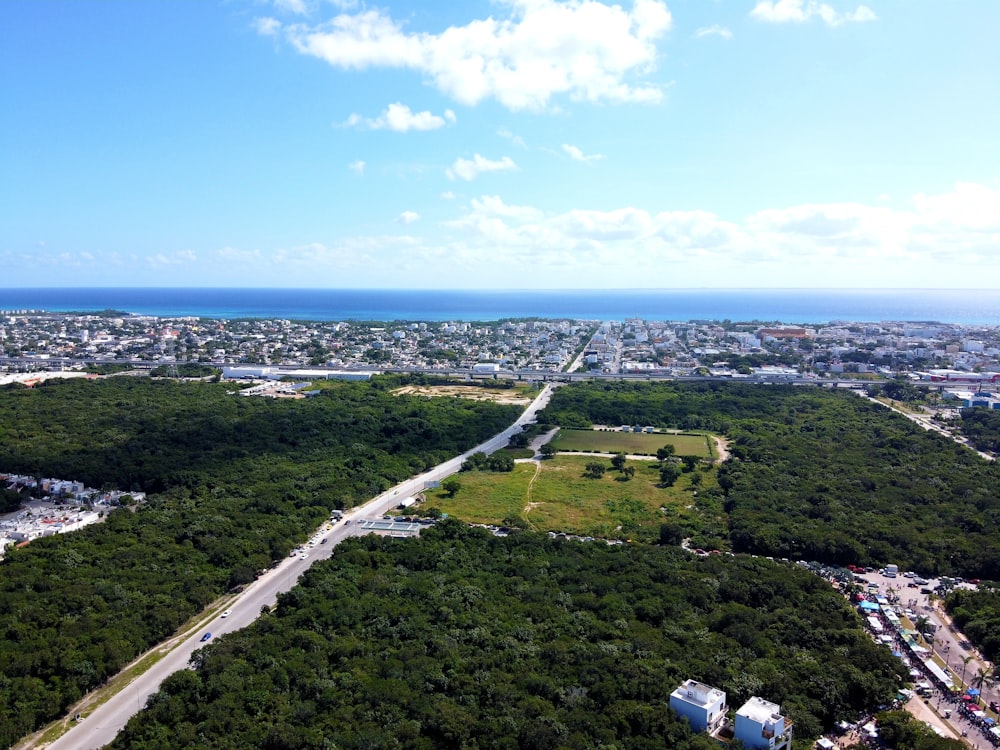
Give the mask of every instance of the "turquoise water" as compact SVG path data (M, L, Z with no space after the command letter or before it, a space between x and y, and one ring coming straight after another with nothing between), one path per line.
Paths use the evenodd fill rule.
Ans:
M510 317L528 317L621 320L635 317L650 320L753 320L808 324L840 320L863 321L936 321L956 323L1000 325L1000 290L631 290L473 291L281 289L137 288L35 288L31 289L0 289L0 310L41 309L52 311L91 311L111 308L139 314L220 318L278 318L308 320L426 320L493 320Z

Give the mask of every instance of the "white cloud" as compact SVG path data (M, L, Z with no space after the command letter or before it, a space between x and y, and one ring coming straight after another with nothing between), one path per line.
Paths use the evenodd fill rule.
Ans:
M309 8L305 0L274 0L274 6L278 11L300 15L305 15L309 13Z
M315 272L320 270L341 271L348 269L370 270L378 265L380 257L392 252L413 247L416 242L412 237L388 235L384 236L352 237L343 238L334 243L323 243L317 242L265 251L258 249L248 250L226 247L215 252L213 259L229 268L237 264L243 270L255 271L270 274L289 271L310 274L299 278L316 282Z
M411 69L424 75L438 90L464 104L473 105L492 97L511 110L545 109L554 95L567 95L578 101L658 102L663 92L654 83L630 80L653 72L657 57L656 43L672 26L671 14L662 0L635 0L630 11L595 0L507 0L508 18L474 20L462 26L452 26L439 33L409 32L383 10L364 9L356 13L341 13L328 22L314 26L298 24L285 27L287 39L300 53L320 58L335 67L353 71L381 67Z
M189 263L193 263L197 261L197 256L192 250L186 249L169 253L157 253L146 257L146 262L151 266L155 268L159 267L179 265Z
M731 30L718 24L697 29L694 35L695 38L702 38L710 36L718 36L728 40L732 38L733 34Z
M484 157L479 154L475 154L473 159L469 160L459 157L446 172L449 179L459 178L470 182L483 172L509 171L518 169L516 163L507 155L498 160L491 160Z
M1000 235L1000 193L984 186L971 183L958 183L954 192L937 196L928 196L923 193L914 196L914 203L923 222L930 226L943 226L951 228L962 228L993 233Z
M578 147L568 144L562 144L562 150L572 158L573 160L581 162L588 163L592 161L604 159L606 157L602 154L585 155Z
M259 34L267 36L273 36L277 34L282 27L281 22L276 19L269 17L263 17L254 19L253 25L255 29Z
M412 224L420 219L420 215L414 211L406 210L399 215L396 220L399 223L406 225Z
M358 114L352 114L344 123L345 127L363 126L373 130L390 130L396 132L404 133L411 130L426 131L437 129L456 121L456 117L452 109L446 109L442 116L433 115L429 110L415 113L406 105L397 102L389 105L386 110L376 118L372 119L365 118Z
M486 196L470 201L474 211L482 215L496 216L516 219L520 221L536 221L544 218L544 213L539 209L528 206L518 206L506 204L499 196Z
M834 27L853 22L865 22L877 20L876 13L864 5L858 5L853 11L839 12L830 5L816 0L760 0L751 12L751 16L762 21L774 23L786 23L790 22L801 23L818 17L829 26Z
M701 263L699 273L733 264L747 271L764 264L776 264L792 283L815 285L817 267L845 286L873 268L897 270L897 276L931 286L927 273L942 263L968 263L1000 268L995 249L1000 243L1000 191L979 185L958 184L953 192L937 196L916 195L907 211L857 203L810 204L758 211L741 221L729 221L707 211L663 211L656 213L630 206L606 210L575 209L552 215L533 207L506 205L499 196L484 196L471 202L468 212L444 226L458 234L453 241L462 247L462 257L468 259L481 252L483 262L531 262L533 267L573 264L579 269L590 268L593 279L602 279L601 264L630 268L633 274L642 274L643 285L663 270L663 263Z
M451 191L445 191L441 193L441 198L445 200L453 200L457 197L456 194Z
M359 175L363 175L366 166L366 162L362 160L356 160L348 165L349 169Z
M515 145L522 148L528 148L523 138L513 133L509 130L505 128L502 128L497 131L497 135L502 138L508 140Z

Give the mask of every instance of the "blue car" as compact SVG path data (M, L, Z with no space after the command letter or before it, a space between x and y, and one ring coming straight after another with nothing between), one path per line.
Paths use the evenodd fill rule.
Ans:
M212 636L211 632L206 632L202 637L200 640L203 642L208 641Z

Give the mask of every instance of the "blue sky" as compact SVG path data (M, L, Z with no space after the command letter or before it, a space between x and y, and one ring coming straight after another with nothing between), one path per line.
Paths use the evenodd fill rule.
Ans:
M252 0L212 2L3 0L0 14L0 286L253 286L362 288L1000 287L1000 2L979 0L943 4L926 0L622 0L507 0L449 3Z

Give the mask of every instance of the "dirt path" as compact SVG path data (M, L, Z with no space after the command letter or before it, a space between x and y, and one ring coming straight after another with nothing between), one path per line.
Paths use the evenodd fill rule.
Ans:
M730 456L728 449L728 442L722 437L713 435L712 438L717 456L716 463L720 464L728 459Z
M540 503L533 502L530 500L533 485L540 473L541 465L541 461L534 461L535 465L535 472L527 488L525 497L527 502L523 512L525 516L534 508L539 506Z
M556 455L576 456L613 457L617 453L588 451L558 451ZM659 461L655 456L640 454L627 454L625 458L629 460L648 461Z

